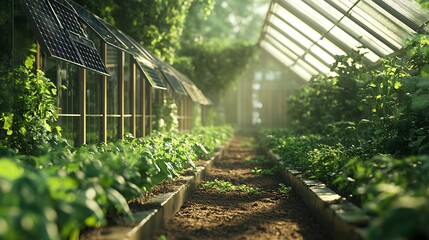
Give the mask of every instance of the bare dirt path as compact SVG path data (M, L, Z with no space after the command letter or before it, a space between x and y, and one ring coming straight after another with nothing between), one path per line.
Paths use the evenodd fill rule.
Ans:
M264 161L265 157L252 142L252 139L248 137L236 136L233 140L223 159L215 163L207 178L199 188L190 196L181 209L158 234L154 239L286 239L329 239L293 191L287 191L287 187L281 185L282 177Z

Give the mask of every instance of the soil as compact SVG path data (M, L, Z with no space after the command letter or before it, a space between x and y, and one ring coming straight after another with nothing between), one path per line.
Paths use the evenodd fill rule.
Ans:
M190 196L181 209L153 239L269 239L330 239L317 223L298 196L293 191L285 192L279 191L279 184L283 182L281 177L277 172L271 175L252 173L252 169L271 169L271 164L252 161L256 159L260 160L264 158L263 152L252 142L252 137L238 136L233 139L222 160L214 162L214 166L210 171L206 180ZM229 182L236 186L244 184L250 187L258 188L261 192L241 191L223 191L203 187L204 183L214 181L215 179Z

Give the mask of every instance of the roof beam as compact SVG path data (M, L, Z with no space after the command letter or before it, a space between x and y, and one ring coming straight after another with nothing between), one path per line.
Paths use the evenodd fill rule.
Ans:
M333 43L339 48L346 53L350 52L353 48L353 47L342 41L337 37L333 35L329 34L328 35L329 31L328 31L315 20L311 17L301 13L299 9L296 9L290 1L286 0L278 0L278 4L283 7L303 21L305 23L310 26L322 36L320 39L325 38L332 42ZM372 64L373 62L366 57L364 57L364 63L367 64Z
M348 27L343 24L342 20L347 18L345 17L348 15L342 15L341 19L336 19L334 16L327 12L327 11L324 7L323 8L317 0L317 2L312 0L302 0L306 4L321 15L322 16L330 21L337 27L343 31L357 41L374 53L380 57L385 55L385 51L381 51L381 47L374 47L375 43L376 44L373 40L368 37L368 32L366 37L365 34L364 34L360 35L357 31L352 29L352 26ZM356 2L349 10L356 6L356 4L360 1L356 1Z
M279 40L269 33L267 33L265 39L265 41L269 42L280 51L289 57L295 62L299 57L296 53L294 53L292 49L288 46ZM276 45L281 46L281 48L285 48L288 52L285 51L280 49L280 48L275 46Z
M295 26L290 24L285 21L285 19L277 14L278 13L273 13L273 15L280 19L282 21L289 26L302 35L306 37L307 37L305 33L300 29ZM334 58L336 55L329 50L323 46L322 46L317 42L312 41L314 40L309 40L313 42L313 45L315 45L322 49L323 50L329 55ZM326 59L323 59L318 56L317 56L313 54L313 56L317 58L318 60L323 62L327 64L325 65L329 65L332 63L327 62Z
M311 27L322 36L326 38L332 42L344 52L348 52L353 49L348 45L343 42L339 39L334 36L325 36L326 31L319 23L309 16L303 15L302 15L298 9L297 9L286 0L279 0L278 4L283 7L303 21L305 23Z
M319 57L314 55L310 53L305 51L306 47L305 47L293 38L290 38L283 34L284 37L295 44L303 49L304 49L304 54L300 55L299 55L292 49L286 45L281 41L271 34L267 32L267 35L274 39L282 46L286 48L290 51L294 53L297 57L294 61L296 62L295 63L300 59L307 62L307 64L311 65L311 67L315 69L317 72L322 73L322 71L318 71L319 67L318 67L311 63L306 61L304 58L305 55L308 54L317 59L318 61L323 62ZM275 26L270 23L270 27L271 27L278 31L282 33L284 33L281 29L276 26ZM325 67L329 68L329 64L327 65L324 64Z
M347 16L355 23L360 27L376 38L381 42L394 51L399 50L399 48L397 47L384 37L377 32L377 29L375 30L364 23L357 18L356 18L354 14L349 14L350 12L345 10L338 5L338 1L336 0L324 0L328 3L338 11L344 15ZM382 23L377 22L381 25Z
M288 65L283 62L281 58L285 58L289 60L291 62L293 62L293 60L289 58L289 57L285 55L276 48L269 42L266 41L268 40L261 40L260 45L264 50L266 52L270 55L281 64L283 65L296 74L304 81L308 81L313 76L312 72L307 70L303 67L300 68L306 72L299 72L293 67L297 65ZM278 52L274 54L273 50ZM283 56L278 56L277 54L281 54Z
M419 30L420 26L419 26L411 20L409 19L401 13L387 3L383 0L372 0L374 3L378 5L385 10L390 14L412 29L413 30L417 32Z

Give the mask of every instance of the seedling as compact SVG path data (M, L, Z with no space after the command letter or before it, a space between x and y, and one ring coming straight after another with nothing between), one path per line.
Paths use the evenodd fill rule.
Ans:
M251 170L251 173L257 174L268 175L273 175L277 173L278 172L278 168L279 167L275 166L269 169L263 169L256 167Z
M288 186L282 183L279 183L278 191L282 194L286 194L290 192L291 191L291 187Z
M265 156L261 155L257 156L256 158L246 157L244 160L251 163L256 164L264 164L269 163L269 161Z
M220 192L221 193L236 191L250 193L258 193L262 192L261 189L255 187L251 187L244 184L237 186L227 181L226 181L215 179L214 181L210 181L203 184L202 183L202 187L205 189L214 189Z

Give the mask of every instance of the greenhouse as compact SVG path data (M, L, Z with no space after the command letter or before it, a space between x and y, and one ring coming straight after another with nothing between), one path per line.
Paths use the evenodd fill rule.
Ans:
M0 111L0 239L429 239L429 2L425 0L264 0L239 1L231 0L90 0L1 0L0 19Z

